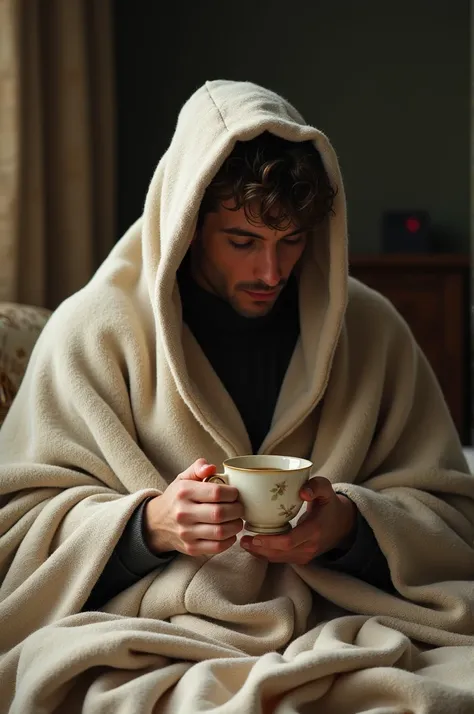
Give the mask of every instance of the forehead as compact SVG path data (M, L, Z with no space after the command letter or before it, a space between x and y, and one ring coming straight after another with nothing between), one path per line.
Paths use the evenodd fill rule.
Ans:
M228 200L221 203L214 214L216 218L216 223L220 228L236 227L254 232L263 233L278 234L296 231L301 227L290 221L285 221L281 227L277 228L269 226L259 220L260 212L258 205L250 205L247 210L243 206L238 209L235 208L235 204L232 200ZM269 216L278 219L279 214L277 209L274 214Z

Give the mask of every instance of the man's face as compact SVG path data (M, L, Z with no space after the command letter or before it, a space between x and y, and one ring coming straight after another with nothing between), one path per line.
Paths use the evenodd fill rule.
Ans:
M270 312L304 250L306 242L306 232L291 224L285 231L274 230L262 224L257 226L247 220L243 207L237 211L229 210L233 205L231 201L222 204L217 211L208 213L201 229L197 232L191 248L191 258L192 274L200 286L228 301L240 315L251 318L263 316Z

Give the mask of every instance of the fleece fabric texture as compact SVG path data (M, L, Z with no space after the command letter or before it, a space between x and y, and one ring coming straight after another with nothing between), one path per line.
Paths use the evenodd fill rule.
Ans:
M152 178L142 217L125 234L88 285L57 309L38 340L19 393L0 432L0 701L4 710L17 714L61 712L108 713L270 712L291 714L318 709L328 714L417 712L466 714L474 709L474 486L442 394L406 324L386 300L348 276L344 191L336 156L327 138L278 95L247 82L213 81L198 89L181 111L172 141ZM204 190L237 141L251 139L265 130L292 141L313 140L338 191L332 218L314 233L299 275L300 335L283 382L269 430L258 451L311 458L314 475L323 475L353 500L372 529L389 565L395 592L387 593L347 574L312 565L304 567L265 563L236 546L215 557L176 557L159 575L153 571L95 612L80 612L133 512L146 497L163 492L176 475L202 455L220 468L225 458L251 452L251 444L239 412L196 341L183 322L176 272L190 244Z
M183 307L183 319L195 337L238 409L250 438L253 450L257 451L270 424L279 392L299 334L298 292L296 279L290 281L281 294L273 310L263 318L251 319L239 316L229 304L198 285L183 264L178 272L180 295ZM144 535L144 507L149 497L133 513L113 553L93 589L83 609L96 609L153 570L168 564L177 552L156 555L149 550ZM370 528L359 511L352 543L348 551L333 551L319 557L317 562L360 577L367 582L389 590L391 583L387 562Z
M150 551L144 536L144 513L145 505L153 497L148 497L139 505L131 516L109 560L106 564L99 578L92 589L88 599L82 609L87 610L100 609L104 604L154 570L161 569L175 557L176 551L157 555Z

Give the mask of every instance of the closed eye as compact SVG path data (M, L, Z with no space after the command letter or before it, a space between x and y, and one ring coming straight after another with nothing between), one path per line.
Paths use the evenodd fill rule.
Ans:
M305 235L301 235L295 238L288 238L282 239L282 241L289 245L297 245L301 243L305 240Z
M255 244L255 240L250 240L244 243L238 243L232 240L229 240L230 245L238 250L243 250L251 248ZM280 240L279 243L283 243L287 245L297 245L301 244L306 237L302 235L294 238L285 238Z
M243 243L237 243L231 240L229 240L230 245L235 248L238 249L247 249L253 245L255 243L252 240L242 244Z

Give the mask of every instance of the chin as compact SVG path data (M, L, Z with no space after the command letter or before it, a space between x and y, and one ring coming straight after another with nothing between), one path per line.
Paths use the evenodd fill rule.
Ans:
M248 307L237 301L231 301L232 306L236 312L240 315L244 317L251 318L257 318L262 317L270 313L273 308L275 303L265 304L259 307L255 305L251 307L249 305Z

